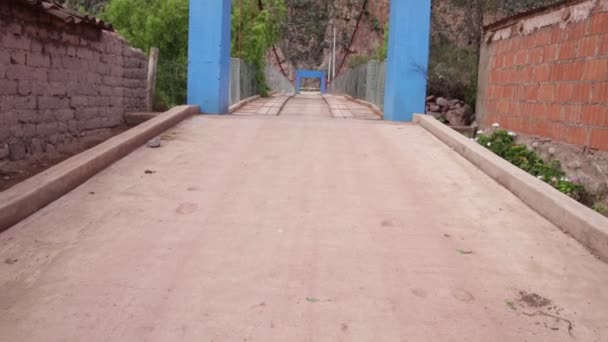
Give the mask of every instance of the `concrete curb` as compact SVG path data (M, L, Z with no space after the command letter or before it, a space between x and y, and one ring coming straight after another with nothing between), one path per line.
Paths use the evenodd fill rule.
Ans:
M421 114L414 114L414 121L456 151L517 196L525 203L561 229L572 236L583 245L605 262L608 262L608 219L558 191L550 186L498 156L477 143L463 136L429 116Z
M5 230L34 213L78 186L97 173L128 154L148 141L180 122L191 114L199 113L199 106L179 106L106 141L86 151L72 157L58 164L39 174L20 183L0 194L0 232Z
M346 94L342 95L349 100L353 101L360 104L364 105L370 108L374 113L382 118L384 118L383 111L376 105L370 102L356 98Z
M238 102L234 104L229 107L229 113L231 114L248 104L252 102L261 98L261 96L259 95L256 95L249 97Z

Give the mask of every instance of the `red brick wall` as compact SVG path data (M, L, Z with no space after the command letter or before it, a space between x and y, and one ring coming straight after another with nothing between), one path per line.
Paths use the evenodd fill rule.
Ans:
M141 51L130 48L125 40L113 33L84 25L68 25L56 18L16 2L0 0L0 159L8 157L14 160L22 159L28 155L55 149L61 145L70 143L82 136L120 125L125 112L145 110L147 58Z
M563 142L608 151L608 0L593 1L574 1L562 7L527 17L486 32L486 39L482 46L478 99L478 117L483 128L495 122L508 129L525 134L544 137ZM529 33L530 27L535 28Z

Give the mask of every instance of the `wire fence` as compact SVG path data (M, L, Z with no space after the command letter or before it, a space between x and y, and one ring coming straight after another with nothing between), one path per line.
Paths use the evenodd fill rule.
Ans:
M233 104L241 100L254 95L258 93L258 86L255 77L255 71L254 67L249 65L240 59L236 58L231 58L230 96L230 104Z
M293 83L286 77L275 67L270 65L266 65L265 72L266 80L267 84L271 90L286 93L295 93L295 89Z
M330 92L344 94L376 104L378 107L383 108L384 104L385 83L386 75L386 62L379 62L374 59L365 64L362 64L354 68L349 69L333 80L330 86Z
M187 61L175 60L159 59L157 71L157 83L154 109L162 111L173 106L186 103L187 97ZM253 67L236 58L231 58L230 91L230 104L233 104L243 99L254 95L258 93L258 87L255 78L255 71Z
M187 89L187 62L184 60L175 60L159 59L158 64L155 102L154 106L156 110L165 110L172 106L186 103Z

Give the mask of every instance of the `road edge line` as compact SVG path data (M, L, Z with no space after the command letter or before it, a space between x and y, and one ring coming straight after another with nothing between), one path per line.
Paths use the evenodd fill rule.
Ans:
M259 95L255 95L253 96L252 96L237 102L229 107L229 111L228 109L229 114L232 114L246 105L252 102L261 98L261 96Z
M283 110L287 104L291 99L295 97L295 93L291 94L284 94L286 95L286 99L285 100L279 108L279 109L276 116L280 116Z
M356 98L351 96L347 94L342 94L345 98L349 100L360 104L369 107L376 115L380 116L381 119L384 119L384 114L383 112L378 106L371 102Z
M414 121L465 158L504 187L513 193L526 204L566 233L570 235L603 261L608 263L608 219L573 199L563 194L549 185L508 162L474 141L465 137L431 117L423 114L414 114Z
M122 133L109 139L50 168L16 185L0 194L0 232L7 230L15 224L28 217L44 207L80 185L102 170L124 157L153 138L179 123L187 117L193 114L199 113L199 106L178 106Z

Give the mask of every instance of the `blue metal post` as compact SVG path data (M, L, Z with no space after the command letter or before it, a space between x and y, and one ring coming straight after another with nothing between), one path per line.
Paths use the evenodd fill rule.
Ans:
M301 77L299 72L297 72L296 75L296 93L298 94L300 93L301 83Z
M228 112L229 103L231 30L231 0L190 0L188 63L188 84L187 103L193 105L199 105L202 113L215 114L223 114Z
M424 113L426 92L429 52L431 0L400 0L390 2L390 24L384 106L384 116L386 120L395 121L411 121L414 113Z
M321 80L321 93L324 94L326 93L327 85L327 79L325 71L324 73L323 71L322 76L320 82Z
M300 93L301 83L302 78L311 78L320 80L320 90L322 94L326 93L327 83L327 76L325 71L303 70L296 70L296 93Z

